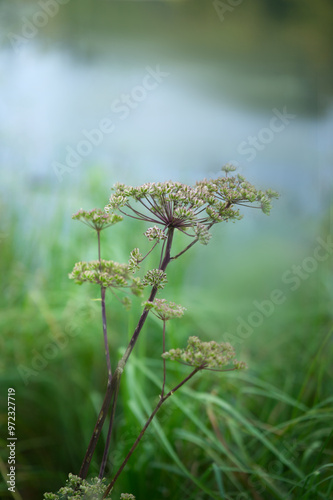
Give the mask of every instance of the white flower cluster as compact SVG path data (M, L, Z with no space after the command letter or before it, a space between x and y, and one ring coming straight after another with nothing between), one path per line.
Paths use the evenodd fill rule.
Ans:
M100 500L103 496L104 492L106 488L106 479L101 480L98 478L94 478L90 480L84 480L77 476L70 473L66 481L66 485L59 489L58 493L45 493L43 497L46 500L58 500L66 498L69 498L77 500L82 500L88 498L91 500ZM107 495L106 500L111 500L111 496ZM126 497L129 498L136 498L134 497Z
M70 473L64 487L60 488L57 493L44 493L43 498L45 500L61 500L65 499L86 500L102 500L107 485L107 481L104 477L102 480L96 477L88 480L82 479L79 477ZM135 496L128 493L122 493L120 496L120 500L135 500ZM106 500L112 500L110 495L107 495Z
M214 210L218 212L220 216L225 215L222 210L228 206L235 205L255 204L253 206L261 209L265 214L269 214L271 207L271 200L274 198L278 198L278 193L270 189L266 190L267 191L258 190L241 175L233 176L229 177L227 174L226 177L221 177L217 179L208 181L206 180L198 182L196 186L200 186L206 190L215 198L216 202L210 204ZM227 173L236 169L234 167L227 165L221 169Z
M100 231L123 220L122 216L115 214L108 214L104 211L100 209L94 209L90 211L86 211L82 209L72 216L72 219L81 221L95 230Z
M177 182L147 183L137 187L127 186L123 184L116 184L113 188L109 203L105 210L118 210L124 215L155 224L160 225L164 228L174 228L196 237L197 225L211 227L214 223L242 218L236 205L244 205L259 208L265 213L269 213L271 206L271 199L278 196L273 190L262 191L258 190L241 176L229 176L228 174L236 169L231 165L226 165L223 169L226 175L212 180L205 179L191 186ZM164 231L154 226L147 231L146 235L150 240L163 237ZM207 244L209 238L200 229L197 236L203 244ZM133 202L141 204L141 207L133 206ZM191 232L187 232L190 228Z
M152 302L147 301L142 304L148 309L157 317L163 321L167 321L171 319L180 317L184 315L185 308L172 302L167 302L166 299L156 299Z
M223 166L221 170L225 172L227 175L230 171L231 172L236 170L236 167L229 163L227 163L227 164Z
M202 369L220 369L233 363L233 369L239 369L246 368L245 363L237 361L235 358L235 352L230 343L218 343L214 341L207 342L203 342L197 337L193 336L188 339L188 344L186 349L173 349L161 355L165 359L176 360L191 366Z
M102 261L94 260L96 261L84 262L79 262L75 264L73 271L69 274L69 278L75 280L75 283L80 284L80 285L85 282L95 283L106 288L112 287L113 288L130 288L132 293L140 296L143 290L143 286L139 278L131 278L129 266L125 264L120 264L113 261L100 260Z

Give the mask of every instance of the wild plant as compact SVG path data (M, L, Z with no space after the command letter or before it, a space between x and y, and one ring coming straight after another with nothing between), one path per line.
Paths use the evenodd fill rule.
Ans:
M194 335L190 336L185 347L172 347L168 345L166 332L168 321L183 316L185 308L160 296L168 282L167 267L180 259L197 243L207 245L212 235L211 231L218 223L241 220L240 208L245 207L257 208L269 215L272 199L278 197L277 193L271 190L258 190L241 175L230 175L236 168L228 164L223 169L224 176L209 180L205 179L191 186L176 182L147 183L137 187L116 184L111 190L112 194L104 210L96 209L89 211L81 210L72 216L74 220L80 220L96 232L98 259L90 262L78 262L69 276L78 284L89 283L96 285L100 288L101 313L106 362L106 386L104 399L84 458L78 476L70 475L67 486L56 494L46 493L44 499L69 498L108 499L116 482L161 406L198 373L207 370L219 372L244 369L245 363L237 360L233 347L227 342L203 341ZM112 471L112 477L107 486L105 475L110 449L111 439L115 418L122 374L150 312L161 321L161 360L163 373L158 401L117 471ZM142 303L142 311L129 343L114 369L112 365L115 361L109 350L109 334L106 316L105 294L109 291L126 306L130 308L129 292L139 297L146 294L146 298ZM128 262L123 264L101 258L101 232L128 218L150 224L144 234L152 246L144 256L136 246L131 252ZM86 482L90 464L103 428L107 423L108 429L98 478ZM171 389L167 391L167 361L176 361L189 367L189 374ZM180 232L189 240L179 252L173 253L175 239ZM155 255L156 265L151 269L141 269L148 255ZM135 498L130 494L123 494L122 498Z

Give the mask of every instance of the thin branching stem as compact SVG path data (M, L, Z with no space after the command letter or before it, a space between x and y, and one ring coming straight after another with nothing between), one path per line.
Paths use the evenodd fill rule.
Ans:
M161 221L154 219L151 217L147 215L142 213L135 209L128 203L126 206L136 214L142 220L143 220L155 223L161 223ZM155 216L156 214L151 211L150 212ZM140 202L142 203L141 199Z
M164 402L194 376L197 372L201 370L201 367L196 367L191 373L176 386L164 396L161 395L159 401L141 431L136 440L132 446L124 460L111 482L108 486L102 498L105 499L106 497L112 489L117 480L127 463L133 453L141 440L154 417Z
M111 362L108 343L107 332L106 314L105 303L105 297L106 289L101 284L101 307L102 311L103 333L104 339L106 360L107 364L108 378L108 385L110 385L112 380ZM105 455L107 457L109 445L109 432L111 435L111 430L109 426L108 438L105 446L103 458L99 477L103 477L104 472L106 463L104 459ZM100 266L100 273L101 271L101 252L100 235L100 231L97 231L98 239L98 255Z
M171 256L171 260L175 260L176 259L182 255L188 250L196 243L199 241L199 238L197 238L191 242L188 246L176 255L172 257Z
M116 387L113 399L110 419L107 437L105 446L101 465L99 475L99 479L102 479L104 477L105 469L107 462L109 451L111 439L114 420L115 416L115 412L118 395L119 389L119 383Z
M196 243L199 241L199 238L197 238L191 242L188 246L176 255L172 257L171 256L171 260L175 260L176 259L182 255L187 251ZM214 222L211 222L207 227L208 231L214 224ZM228 202L225 208L226 209L227 209L231 206L231 202Z
M104 400L86 453L78 476L85 480L87 475L92 458L104 424L113 397L118 391L122 373L130 355L133 349L148 315L149 310L145 307L126 350L122 358L118 363L116 370L115 370L110 384L108 383ZM166 242L166 247L163 255L163 259L159 269L165 271L171 259L170 255L174 232L174 228L169 228ZM153 302L159 288L153 287L148 301Z
M157 245L159 242L159 240L157 240L154 244L153 246L148 252L142 259L138 260L139 263L143 262L154 249Z
M106 288L102 286L101 287L101 305L102 311L103 331L104 343L105 347L105 351L107 367L108 379L108 383L111 383L112 376L111 363L109 348L108 343L107 332L106 313L105 302L105 298Z
M158 224L162 223L158 220L153 219L144 216L138 212L137 212L130 206L127 207L135 213L137 213L141 216L136 216L129 214L125 212L119 208L119 212L126 216L137 220L141 220L150 222Z
M166 361L163 357L163 382L161 394L161 398L165 397L164 396L165 385L166 379ZM166 324L166 320L163 320L163 354L164 354L166 350L165 347L165 338Z
M98 246L98 258L100 265L100 272L101 270L101 249L100 236L100 232L101 231L97 230Z
M151 202L147 196L145 196L145 198L151 206L151 208L148 207L141 199L139 200L142 205L153 215L156 216L157 213L160 219L163 221L164 219L163 213L156 204Z
M106 289L101 284L101 310L102 314L103 334L106 360L108 377L108 383L111 383L112 376L111 363L109 348L108 344L107 331L106 313L105 302L105 295ZM98 250L99 268L101 273L102 268L101 265L101 251L100 234L100 230L97 230L98 244Z

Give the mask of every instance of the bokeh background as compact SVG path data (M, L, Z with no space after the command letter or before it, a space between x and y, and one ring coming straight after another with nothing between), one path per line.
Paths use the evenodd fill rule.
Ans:
M106 377L97 289L75 286L67 277L75 262L97 258L94 233L70 218L80 208L104 207L115 181L133 185L151 181L173 180L191 184L205 177L217 177L223 164L230 162L256 187L276 189L280 194L269 217L254 210L245 210L243 221L214 228L211 244L194 248L170 269L165 297L187 307L187 316L170 326L169 346L183 345L190 334L217 340L233 339L239 357L247 362L250 370L241 374L207 374L198 378L162 410L159 419L117 483L114 499L127 490L139 498L232 499L329 498L332 492L332 401L330 385L332 374L332 257L312 264L319 237L328 242L332 231L333 31L333 8L331 0L170 1L54 0L0 0L0 150L1 182L0 240L1 292L0 314L1 446L1 498L40 499L44 491L55 491L63 484L68 473L79 469L102 400ZM113 458L114 468L129 447L159 391L155 377L161 374L159 325L149 319L124 377L114 442L119 454ZM103 235L103 257L126 262L133 247L148 248L142 234L147 227L127 220ZM114 365L127 342L140 312L140 298L127 313L110 295L107 302ZM17 409L16 494L7 492L7 387L15 388ZM247 322L252 312L278 288L285 298L243 339L237 333L241 321ZM95 138L96 145L81 146L87 134L109 119L113 132ZM142 92L142 84L151 70L161 71L154 88ZM279 131L267 131L277 111L289 116ZM180 367L170 366L170 380L177 381L185 371ZM76 151L75 165L65 164L68 151ZM287 278L302 272L294 290ZM119 111L120 102L130 95L132 101ZM92 465L92 475L98 471L98 459ZM256 138L258 147L248 145Z

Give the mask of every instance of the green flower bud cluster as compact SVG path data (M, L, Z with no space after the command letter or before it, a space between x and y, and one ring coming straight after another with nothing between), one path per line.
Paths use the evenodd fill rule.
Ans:
M269 214L271 207L271 200L274 198L278 198L278 193L270 189L266 190L267 191L258 190L241 175L231 176L221 177L215 180L206 181L206 180L198 182L196 186L200 186L203 191L208 191L210 194L216 201L215 203L210 200L211 207L222 216L224 208L235 204L240 206L249 204L254 204L255 208L260 208L265 214ZM223 168L227 173L235 169L232 166L228 165Z
M158 240L158 241L167 239L167 235L159 228L155 225L155 226L148 229L144 234L148 239L149 241Z
M129 270L133 272L134 273L135 271L140 269L140 263L142 259L142 254L140 253L138 248L134 248L130 255L129 264L128 266Z
M209 231L205 225L201 224L197 224L195 228L195 233L198 240L201 244L206 245L208 244L210 240L212 235Z
M152 269L154 270L149 270L144 277L142 283L143 286L152 286L157 288L158 289L163 289L166 283L168 282L166 273L162 270L158 269Z
M137 296L141 296L144 288L144 285L141 281L139 277L135 277L137 278L132 278L132 281L130 287L132 293Z
M72 499L81 500L100 500L102 499L107 486L107 481L104 477L101 481L98 477L88 480L84 480L77 476L70 473L65 486L59 489L57 493L44 493L43 500L68 500ZM120 496L120 500L135 500L135 496L127 493L122 493ZM112 500L110 495L108 495L105 500Z
M128 265L119 263L112 261L101 260L101 262L94 260L96 261L84 262L79 262L75 264L73 271L69 274L69 278L74 280L76 284L81 284L85 282L94 283L104 287L105 288L111 287L116 288L131 288L132 293L136 295L141 295L143 287L139 278L132 278L130 270Z
M229 163L227 163L227 164L223 166L221 170L225 172L227 175L230 172L235 171L237 168L233 165Z
M86 211L82 209L72 216L72 219L81 221L85 223L92 228L98 231L100 231L123 220L122 216L115 214L108 214L104 211L100 209L94 209L90 211Z
M186 349L173 349L161 355L165 359L180 361L185 364L202 369L220 369L233 363L233 369L241 369L246 368L245 362L240 362L235 359L235 352L230 343L218 343L214 341L207 342L203 342L197 337L193 336L188 339L188 344Z
M155 299L154 302L147 301L142 304L149 310L157 317L163 321L167 321L171 319L180 317L184 315L185 308L172 302L167 302L166 299Z
M70 473L64 487L60 488L57 493L45 493L43 497L46 500L67 500L71 499L82 500L101 500L106 489L107 485L106 479L94 478L88 481L87 480L83 480L79 477ZM121 496L120 498L136 499L133 495L129 496ZM111 500L111 496L107 495L106 500Z
M196 213L194 209L187 207L181 206L177 206L174 210L173 216L176 221L186 221L186 225L193 225L190 223L194 223L196 219ZM180 226L181 228L181 223Z
M132 302L130 298L126 296L125 297L121 299L121 302L124 306L126 310L130 310L132 305Z

